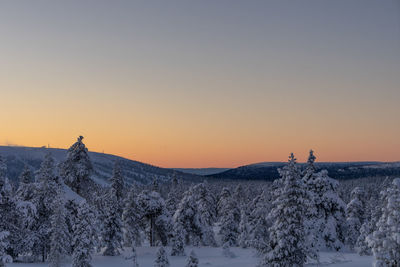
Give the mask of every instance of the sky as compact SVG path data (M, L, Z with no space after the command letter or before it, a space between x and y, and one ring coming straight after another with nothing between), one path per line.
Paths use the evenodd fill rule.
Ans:
M0 1L0 144L67 148L82 134L89 150L113 154L163 167L233 167L262 161L285 161L290 152L294 152L300 162L305 160L311 147L315 152L319 161L400 161L400 4L399 0L277 1L238 0L170 1Z

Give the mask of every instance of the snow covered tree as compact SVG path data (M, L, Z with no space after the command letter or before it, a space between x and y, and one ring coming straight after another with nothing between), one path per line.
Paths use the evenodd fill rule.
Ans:
M97 238L97 230L94 224L95 222L95 216L94 214L86 202L87 201L82 201L79 205L77 217L77 221L73 228L73 233L72 244L73 248L72 257L72 267L89 267L92 265L90 263L96 242Z
M248 247L249 237L250 233L249 232L248 215L244 207L241 211L241 215L240 219L239 228L238 245L243 248L247 248Z
M355 187L351 193L351 200L348 204L346 210L346 214L347 232L346 239L347 243L351 249L353 249L360 234L360 229L365 219L365 191L359 187Z
M158 267L168 267L170 266L168 258L166 253L164 247L160 247L156 254L155 265L153 266Z
M268 205L273 201L270 199L271 195L264 191L254 198L250 205L249 209L250 211L248 216L249 222L249 235L247 243L250 247L256 248L259 253L261 253L268 247L269 234L268 229L272 226L272 222L268 215L271 209L272 208Z
M371 255L372 253L371 249L368 244L367 242L367 238L371 233L372 235L374 225L373 224L369 219L365 220L360 229L360 234L357 240L355 248L356 250L361 256L366 255Z
M6 266L5 264L9 262L12 262L12 257L6 254L6 250L9 246L9 243L7 239L9 234L9 232L5 231L0 231L0 267L4 267Z
M137 201L138 205L142 208L142 213L141 215L144 221L148 225L148 229L149 242L152 247L156 244L156 240L159 240L163 245L167 245L168 241L168 237L171 232L172 228L170 215L165 206L164 200L158 192L143 190L138 196Z
M315 185L318 189L318 196L315 200L318 214L322 214L321 228L322 234L322 242L326 248L339 250L343 247L343 243L345 239L345 204L339 196L337 192L338 182L328 176L328 172L325 170L321 170L317 175Z
M304 216L305 215L304 200L306 196L305 188L296 164L296 160L293 153L289 157L289 163L280 171L283 187L276 192L277 197L273 204L273 208L270 214L274 222L269 230L270 234L269 249L262 260L259 266L303 266L307 257L305 243Z
M131 187L126 198L124 202L123 217L122 215L123 223L124 227L126 231L125 236L126 242L133 245L140 246L142 241L140 233L144 226L142 220L142 216L143 212L141 207L138 205L136 195L135 188Z
M235 246L237 245L237 241L239 234L239 230L240 214L237 208L233 209L228 213L221 218L221 227L219 233L221 236L221 241L224 243L229 243L229 246Z
M393 179L392 185L381 193L384 200L381 217L377 223L377 227L373 234L368 236L367 240L372 249L375 260L374 266L378 267L389 266L400 266L400 193L400 178Z
M51 267L60 267L63 259L69 254L70 250L70 237L66 223L65 202L64 196L63 192L59 191L58 195L54 201L53 206L54 209L51 218L51 229L50 246L49 261Z
M172 243L171 256L183 256L185 255L184 246L184 238L183 229L180 223L181 222L178 222L174 224L173 231Z
M69 148L67 152L67 156L66 160L62 163L60 172L66 184L70 186L77 194L81 195L83 194L82 190L85 189L90 178L89 177L93 169L92 163L88 154L88 150L82 141L84 136L79 136L76 143L75 143Z
M18 243L21 239L21 233L19 228L17 204L15 199L13 195L13 189L6 175L7 171L7 166L5 161L0 155L0 232L7 232L8 245L5 252L13 258L17 256L18 252L17 247Z
M308 159L305 171L303 173L303 179L306 188L307 194L306 198L307 206L305 217L306 240L309 257L316 258L318 251L325 248L338 250L343 247L343 243L345 238L345 204L338 194L338 182L330 178L326 170L316 172L316 168L314 164L316 157L311 149Z
M120 164L121 164L119 160L116 160L114 165L113 172L112 176L110 180L111 184L111 186L114 190L116 193L116 197L119 202L121 202L123 198L124 194L125 187L124 184L124 180L121 167Z
M54 158L53 160L50 153L47 153L44 158L36 177L36 189L34 195L33 201L36 206L37 212L37 219L33 227L33 254L37 257L41 256L44 262L47 258L50 246L51 226L51 216L53 213L53 200L57 198L57 195L61 187L60 181L55 174Z
M199 261L196 254L195 253L193 249L190 253L188 258L187 259L186 267L198 267Z
M110 188L108 192L105 197L102 233L102 238L103 244L106 248L102 255L109 256L115 256L120 254L119 249L123 248L122 247L122 238L123 240L122 231L122 223L120 213L119 211L120 209L119 205L114 188Z
M196 185L192 188L194 200L197 206L197 213L199 217L199 222L202 226L201 229L202 231L201 236L202 244L206 246L216 246L216 242L214 237L214 233L212 228L213 224L216 220L215 200L208 187L208 182L203 182L203 183Z

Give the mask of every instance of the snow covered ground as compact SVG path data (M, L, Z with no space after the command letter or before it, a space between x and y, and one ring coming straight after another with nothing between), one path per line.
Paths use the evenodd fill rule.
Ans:
M231 248L231 251L237 256L233 258L227 258L222 255L222 248L200 247L193 248L199 259L199 266L222 267L255 267L259 259L254 254L254 250L250 249ZM362 256L352 253L344 253L322 252L321 255L321 264L311 263L306 266L354 267L364 267L372 265L373 258L370 256ZM120 267L130 267L130 260L124 259L130 255L130 249L126 249L121 256L113 257L108 257L99 255L95 255L92 262L93 266L98 267ZM140 267L150 267L154 266L154 261L157 248L155 247L137 247L138 262ZM170 266L173 267L184 267L186 263L186 257L181 257L177 256L173 257L169 256ZM32 264L18 263L14 263L7 266L22 267L31 267L48 266L48 263L38 263ZM192 248L186 247L186 254L189 254ZM171 248L167 248L168 256ZM67 267L70 264L66 263Z

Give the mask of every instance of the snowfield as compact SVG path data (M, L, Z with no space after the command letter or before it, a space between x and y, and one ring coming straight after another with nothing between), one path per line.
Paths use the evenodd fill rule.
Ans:
M231 248L229 249L237 256L233 258L227 258L222 255L222 248L206 247L186 247L185 251L188 256L192 249L194 250L199 259L199 266L226 267L256 267L259 258L255 256L255 252L253 249ZM320 257L320 264L314 263L309 263L305 266L328 266L332 267L336 266L341 267L361 267L372 266L373 258L372 256L360 256L354 253L349 253L321 252ZM130 248L126 248L122 255L113 257L109 256L103 256L100 254L96 254L91 262L94 267L120 267L130 267L130 260L128 258L130 254ZM136 248L138 259L139 267L150 267L154 266L154 261L156 256L157 247L138 247ZM187 256L168 256L171 267L185 267ZM22 267L31 267L48 266L48 263L12 263L7 266ZM170 255L171 248L167 247L165 251ZM64 266L71 265L67 261Z

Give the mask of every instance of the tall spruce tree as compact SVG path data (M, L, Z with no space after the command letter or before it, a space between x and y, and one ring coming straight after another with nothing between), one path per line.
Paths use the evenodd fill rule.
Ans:
M93 171L93 167L90 158L88 154L88 150L83 142L83 136L79 136L76 142L69 148L67 152L67 156L66 160L62 163L60 172L62 177L64 178L65 183L71 187L73 191L82 196L85 192L83 192L89 181L91 172Z
M102 255L109 256L115 256L120 254L120 249L122 249L122 238L123 240L122 231L122 224L120 212L119 213L120 208L114 188L110 188L108 192L105 197L104 216L103 220L102 237L103 245L105 246L105 250Z
M50 219L51 223L50 250L49 257L50 267L60 267L62 264L62 262L70 252L70 235L66 222L65 201L65 197L63 192L59 189L57 197L54 199L53 206L53 211Z
M382 214L376 226L377 226L376 230L372 234L368 236L367 240L372 250L375 259L374 266L378 267L389 266L400 266L400 193L400 178L396 178L388 188L381 193L384 200L382 208Z
M90 208L86 201L82 201L79 205L76 223L73 228L73 233L72 244L73 248L72 257L72 267L91 267L90 263L94 249L97 243L97 229L95 225L95 214Z
M293 153L289 157L288 165L280 171L283 187L276 190L276 199L273 203L274 206L270 215L274 222L270 229L269 251L264 256L259 266L303 266L306 261L307 256L306 251L304 221L305 209L304 207L306 194L305 187L296 164L296 160Z
M352 190L351 195L351 201L347 204L346 213L347 232L346 239L347 243L352 250L356 244L357 240L360 235L360 229L365 219L365 192L361 187L357 187Z

